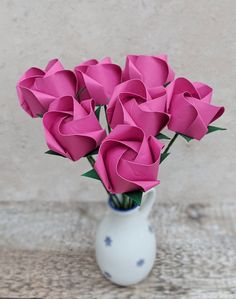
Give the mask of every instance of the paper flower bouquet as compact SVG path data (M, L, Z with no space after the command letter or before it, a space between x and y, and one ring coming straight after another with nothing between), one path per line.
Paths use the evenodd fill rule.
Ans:
M208 133L224 129L209 125L219 118L224 112L224 108L211 104L213 89L207 85L199 82L192 82L185 78L175 78L174 72L168 63L166 55L156 56L134 55L127 55L124 70L108 58L98 61L94 59L82 63L71 70L66 70L57 59L51 60L44 70L34 67L27 70L17 84L17 91L20 103L23 109L33 118L41 117L44 129L46 142L49 149L46 153L65 157L71 160L76 161L85 157L90 162L92 169L82 175L100 180L108 193L110 206L117 211L127 211L134 210L141 205L143 195L159 184L158 173L160 163L168 157L170 147L179 135L189 142L192 139L200 140ZM102 270L108 278L120 284L125 285L137 282L139 278L128 283L118 279L106 270ZM172 138L163 133L163 129L167 129L175 133ZM99 121L101 113L105 114L106 125ZM111 236L101 236L105 239Z

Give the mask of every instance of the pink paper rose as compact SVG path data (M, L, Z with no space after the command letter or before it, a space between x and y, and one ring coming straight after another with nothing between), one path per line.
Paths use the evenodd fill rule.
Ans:
M71 71L64 69L59 60L55 59L50 61L44 70L34 67L28 69L25 73L20 79L17 84L17 91L20 103L23 109L32 117L36 117L41 114L47 112L49 106L56 98L61 97L66 95L70 95L75 96L76 90L76 79L75 74Z
M104 140L101 144L95 166L96 171L103 182L107 190L112 193L122 193L137 190L146 191L159 184L159 180L157 180L160 156L163 144L154 137L152 136L146 137L145 133L138 127L127 125L118 125Z
M126 59L126 63L123 71L122 78L124 82L130 79L139 79L144 82L148 89L151 94L160 86L164 86L167 83L171 82L174 78L174 72L170 67L167 62L167 56L165 55L156 56L136 55L128 55Z
M112 95L114 89L116 85L118 85L121 81L121 68L117 65L111 62L110 58L105 58L99 62L95 59L89 60L75 67L75 72L77 76L79 84L79 89L81 90L80 97L81 100L91 98L95 99L96 105L103 105L108 103Z
M141 128L148 135L156 135L165 127L169 120L169 116L166 112L166 100L167 100L165 88L163 87L159 88L159 91L156 93L155 98L151 98L151 97L142 81L135 79L124 82L117 86L111 99L108 105L107 113L107 117L111 127L115 128L116 125L121 124L127 124L137 126Z
M43 117L43 122L45 133L46 141L49 148L54 151L74 161L79 159L98 147L107 134L102 128L99 123L94 112L94 100L86 100L80 103L74 98L70 96L66 96L57 99L50 105L49 110Z
M211 104L210 105L213 91L212 88L202 83L197 82L193 83L184 78L178 78L167 86L168 104L168 111L171 116L168 128L173 131L186 135L195 139L199 140L207 133L208 129L207 130L208 125L217 119L222 115L224 111L224 107L218 107Z

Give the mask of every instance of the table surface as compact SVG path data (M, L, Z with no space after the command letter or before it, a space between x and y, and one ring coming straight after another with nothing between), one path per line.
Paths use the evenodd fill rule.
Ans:
M103 216L107 204L98 202L45 202L0 202L0 298L78 298L153 298L172 299L176 298L211 299L236 299L236 206L234 202L220 203L211 204L204 201L199 203L160 203L156 202L151 217L151 221L156 230L157 240L157 256L154 268L149 277L140 284L126 288L113 285L102 276L96 264L94 254L94 236L97 224Z

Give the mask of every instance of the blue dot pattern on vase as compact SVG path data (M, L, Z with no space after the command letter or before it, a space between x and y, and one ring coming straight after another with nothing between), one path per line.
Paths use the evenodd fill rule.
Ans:
M142 267L143 266L145 262L144 259L139 259L141 260L138 260L136 264L138 267Z
M112 277L110 273L106 271L104 271L104 275L109 279L113 278Z
M148 227L149 232L152 233L154 232L153 228L150 224Z
M112 242L112 239L108 236L106 236L104 240L106 246L111 246Z

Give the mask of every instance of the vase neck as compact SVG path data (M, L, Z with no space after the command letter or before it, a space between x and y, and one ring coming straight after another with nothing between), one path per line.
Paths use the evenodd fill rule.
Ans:
M108 199L108 205L110 209L111 212L115 215L123 217L124 216L134 215L135 214L139 211L140 207L141 206L133 206L132 208L128 209L122 209L115 207L114 206L112 202L112 200L110 196Z
M141 206L133 206L132 208L124 210L125 209L120 209L115 207L112 201L111 197L109 197L108 201L108 205L110 209L113 214L121 217L133 215L138 215L142 216L146 218L148 217L152 209L153 204L155 200L156 194L156 192L154 188L151 189L143 194L142 202Z

